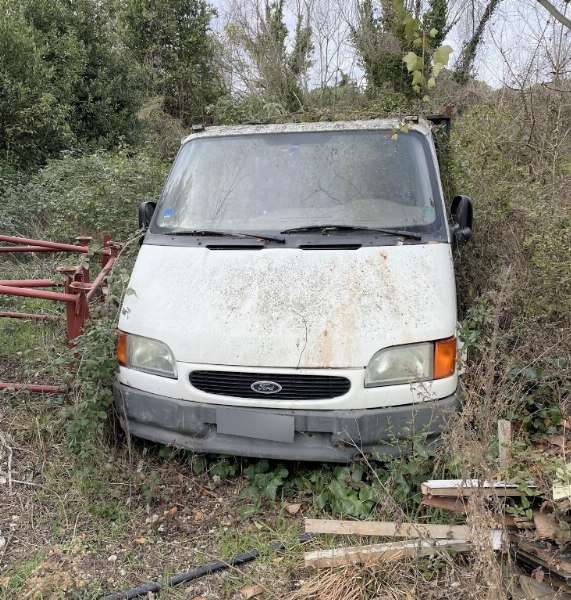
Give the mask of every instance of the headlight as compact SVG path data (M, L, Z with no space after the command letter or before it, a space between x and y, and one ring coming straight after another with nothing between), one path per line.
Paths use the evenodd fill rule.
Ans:
M382 350L373 356L366 370L365 379L365 387L373 387L425 381L433 379L433 368L434 346L431 342L389 348Z
M375 354L367 367L365 374L365 387L373 387L422 382L424 381L440 379L452 376L456 370L456 361L457 341L455 337L429 342L400 346L384 349Z
M167 345L160 341L131 334L120 332L117 343L117 356L121 365L129 368L164 377L177 379L177 374L176 363L173 354Z

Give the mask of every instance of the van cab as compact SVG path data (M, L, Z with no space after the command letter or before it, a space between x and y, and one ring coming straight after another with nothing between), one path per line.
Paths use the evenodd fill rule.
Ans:
M145 203L140 210L141 225L148 227L134 268L119 322L118 355L120 366L114 394L123 429L135 436L199 452L296 460L346 462L365 454L374 458L394 451L393 442L420 430L435 436L458 408L459 354L453 248L469 239L472 223L472 202L464 195L454 199L450 221L447 216L430 122L418 119L403 131L399 120L383 119L374 121L211 127L191 134L182 144L158 203Z

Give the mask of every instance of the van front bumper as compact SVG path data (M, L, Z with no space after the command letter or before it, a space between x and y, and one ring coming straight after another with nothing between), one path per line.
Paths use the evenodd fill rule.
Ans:
M334 462L346 462L358 459L363 453L373 458L400 453L398 440L406 440L416 433L422 432L432 439L440 433L449 419L460 409L460 403L456 393L444 398L409 405L361 410L301 410L260 408L250 409L179 400L142 391L117 382L114 386L115 406L125 433L153 441L198 452L273 459ZM279 432L273 440L218 432L218 421L234 414L255 424L257 418L262 423L288 416L293 428L291 442L277 441L280 437ZM260 436L268 437L267 428L260 426Z

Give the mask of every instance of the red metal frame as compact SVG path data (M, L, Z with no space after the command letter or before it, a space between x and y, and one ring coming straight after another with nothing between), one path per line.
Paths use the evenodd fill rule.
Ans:
M32 279L33 280L0 280L0 285L4 286L33 288L38 287L58 287L64 285L49 279L40 279L36 280Z
M5 389L25 390L29 391L33 393L64 393L68 390L64 387L60 386L47 385L39 384L32 384L10 383L0 382L0 390Z
M84 264L92 238L84 236L75 238L82 245L76 245L11 236L0 235L0 242L8 242L11 246L0 246L0 252L75 252L82 255L78 266L70 267L59 267L55 270L65 276L63 284L51 279L0 280L0 294L41 299L64 303L66 308L67 336L69 347L73 348L76 339L80 334L89 316L89 302L104 283L117 259L121 244L112 241L107 234L103 237L102 262L102 269L93 282L90 282L89 270ZM21 389L42 393L59 393L65 390L59 386L13 383L0 382L0 389ZM56 320L57 316L52 315L21 313L6 311L0 313L0 317L26 319L39 321ZM56 287L64 287L64 292L51 291L37 288Z
M28 245L34 247L40 247L49 249L50 251L59 252L73 252L88 253L88 247L62 243L20 237L0 235L0 242L7 242L19 245Z
M36 246L0 246L0 253L14 253L37 252L54 252L55 250L51 248Z
M0 318L10 318L30 320L45 321L54 321L58 320L58 315L39 314L23 313L8 311L4 311L0 313Z

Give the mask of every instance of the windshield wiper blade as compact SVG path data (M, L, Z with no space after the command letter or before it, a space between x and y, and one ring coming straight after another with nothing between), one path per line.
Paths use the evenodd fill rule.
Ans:
M355 231L361 230L374 232L411 239L418 240L422 239L421 235L409 231L386 229L372 227L353 225L346 225L327 224L323 225L313 225L288 229L280 232L282 234L288 234L302 232L320 231L324 232L328 230Z
M255 239L283 244L287 241L283 238L272 237L259 234L249 234L238 232L234 232L214 230L174 230L166 233L169 235L182 236L207 236L230 237L249 239Z

